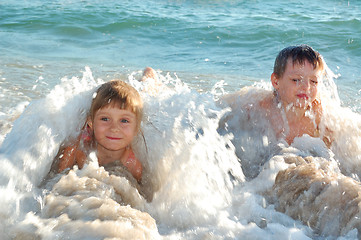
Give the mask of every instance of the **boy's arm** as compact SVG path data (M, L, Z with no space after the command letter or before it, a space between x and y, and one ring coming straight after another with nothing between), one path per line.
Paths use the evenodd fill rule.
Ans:
M318 99L316 99L312 104L313 111L316 113L316 120L318 128L319 128L321 121L323 113L322 105L320 100ZM325 130L325 131L322 137L322 139L328 148L330 148L332 144L333 140L333 133L326 125Z
M233 108L236 103L237 103L237 99L239 96L239 92L234 92L236 93L232 93L224 95L219 99L219 103L222 105L226 105L232 108Z

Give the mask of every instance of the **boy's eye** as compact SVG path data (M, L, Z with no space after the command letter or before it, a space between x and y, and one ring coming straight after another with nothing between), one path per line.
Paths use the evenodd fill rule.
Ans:
M311 82L312 84L317 85L318 83L318 81L316 80L311 80Z
M301 80L299 79L292 79L293 82L299 82Z

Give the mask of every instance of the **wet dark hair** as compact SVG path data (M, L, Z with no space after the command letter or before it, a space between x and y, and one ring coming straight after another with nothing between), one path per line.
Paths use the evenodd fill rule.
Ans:
M314 69L319 69L323 71L324 69L324 63L322 55L320 54L311 47L307 45L303 44L303 45L294 46L290 46L285 48L279 52L278 56L277 56L274 64L274 68L273 72L278 78L282 77L285 71L287 64L287 62L290 58L292 62L294 64L304 64L305 61L307 61L313 65Z

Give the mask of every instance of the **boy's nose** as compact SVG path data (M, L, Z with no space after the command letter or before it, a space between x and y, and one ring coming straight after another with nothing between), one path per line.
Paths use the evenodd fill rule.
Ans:
M308 79L304 79L300 82L302 83L300 84L302 89L308 90L310 87L310 83Z

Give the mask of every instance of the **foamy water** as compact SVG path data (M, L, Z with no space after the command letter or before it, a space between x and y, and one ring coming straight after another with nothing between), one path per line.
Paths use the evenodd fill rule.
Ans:
M2 119L0 157L0 193L0 239L303 239L326 238L330 233L332 238L347 239L357 239L357 230L348 227L353 224L329 222L322 218L311 223L306 223L313 216L298 218L289 212L308 210L307 206L286 204L289 198L277 198L279 188L284 189L281 184L273 186L278 172L297 165L289 159L307 158L319 164L326 161L329 171L337 176L359 178L361 159L361 117L347 108L342 108L333 101L328 105L324 122L334 130L335 141L329 150L320 139L306 136L299 138L290 146L275 139L267 128L267 123L253 115L252 124L247 121L240 105L240 110L230 113L230 108L218 105L218 99L223 93L222 82L218 83L211 91L202 93L193 90L174 74L162 73L160 77L165 86L156 94L148 94L146 85L138 81L141 72L135 72L129 75L127 81L141 93L145 103L145 117L142 125L145 141L139 135L134 142L134 149L145 167L144 184L139 186L130 180L118 169L108 171L97 165L95 155L90 155L90 164L80 170L75 167L66 174L56 174L48 175L53 161L62 143L78 135L84 121L94 90L104 81L93 77L91 70L86 67L82 78L65 78L43 98L23 103L10 110L11 114ZM244 93L244 104L269 91L269 84ZM322 197L337 200L331 191ZM224 117L228 119L227 126L218 126ZM340 231L328 232L328 228L340 227ZM256 126L265 131L256 132ZM306 196L314 194L310 189ZM304 200L303 204L313 204Z

